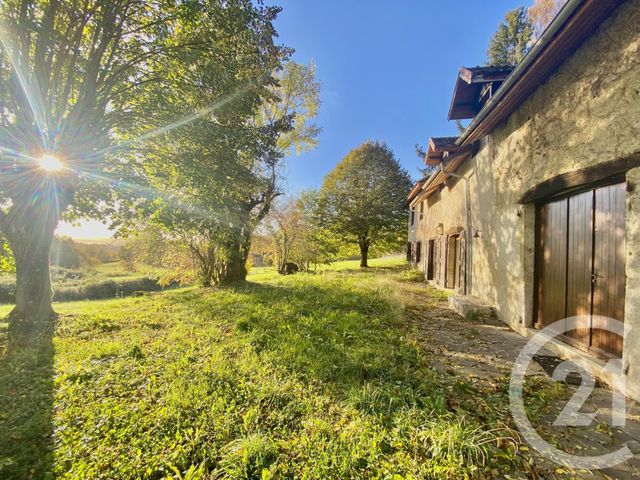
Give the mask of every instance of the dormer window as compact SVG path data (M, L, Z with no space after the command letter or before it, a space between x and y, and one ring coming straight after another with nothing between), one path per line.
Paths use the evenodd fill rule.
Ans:
M449 113L449 120L455 120L472 119L495 93L513 69L513 67L507 66L493 67L490 66L486 67L461 67L457 81Z

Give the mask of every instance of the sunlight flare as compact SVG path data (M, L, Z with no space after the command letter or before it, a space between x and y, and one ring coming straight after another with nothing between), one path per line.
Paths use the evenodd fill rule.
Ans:
M38 164L40 168L48 173L52 173L61 171L65 168L63 163L59 159L53 155L49 154L45 154L38 160Z

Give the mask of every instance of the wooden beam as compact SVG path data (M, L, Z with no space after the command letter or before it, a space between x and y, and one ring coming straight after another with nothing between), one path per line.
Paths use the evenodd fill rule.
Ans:
M571 191L578 188L587 187L619 177L622 181L626 172L631 169L640 166L640 151L637 154L621 159L601 163L597 165L562 174L549 179L537 185L528 191L520 198L519 203L537 203Z

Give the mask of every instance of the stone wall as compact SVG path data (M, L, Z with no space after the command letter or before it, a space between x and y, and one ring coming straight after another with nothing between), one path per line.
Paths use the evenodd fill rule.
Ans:
M449 178L445 186L439 191L433 193L427 198L420 196L416 198L415 208L416 212L416 223L413 230L409 228L409 241L422 242L422 261L417 266L422 272L426 271L427 246L429 240L438 237L438 226L442 224L444 233L452 229L460 227L466 230L465 221L464 202L465 188L464 181L453 178ZM466 174L473 170L469 164L460 169L456 174ZM421 201L425 201L424 214L421 219L420 206Z
M628 392L636 399L640 398L640 347L640 297L640 168L636 168L627 172L627 191L626 240L626 272L627 278L625 304L625 333L623 363L623 367L628 373Z
M532 187L554 176L607 161L628 157L640 151L640 0L630 0L621 6L576 53L507 120L493 131L484 148L475 156L471 178L472 227L480 231L480 237L473 242L472 293L495 305L500 318L518 331L532 325L534 287L533 276L535 241L535 210L533 206L519 204L520 197ZM640 303L640 297L635 297L636 303Z

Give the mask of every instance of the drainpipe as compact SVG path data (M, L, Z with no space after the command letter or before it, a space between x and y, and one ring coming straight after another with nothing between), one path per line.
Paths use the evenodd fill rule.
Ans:
M513 85L520 79L529 67L537 58L539 54L555 36L565 23L584 2L584 0L568 0L564 6L549 25L524 58L511 73L493 96L487 102L470 124L460 136L456 142L457 145L464 145L466 140L471 133L486 117L496 104L500 102Z
M450 172L445 172L445 161L442 161L439 166L441 174L447 178L452 177L458 179L463 180L465 185L464 206L466 221L466 228L465 239L466 245L464 262L465 260L465 291L463 292L466 296L470 291L471 287L470 274L471 267L468 263L467 259L473 256L471 254L472 250L473 236L471 232L472 229L471 214L469 207L470 203L470 198L469 179L465 176Z

